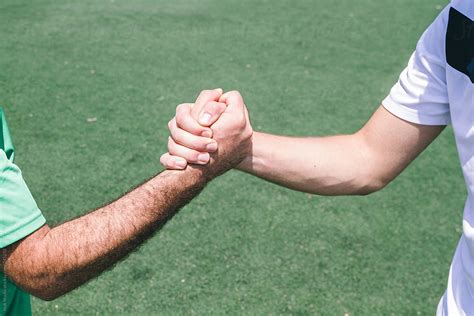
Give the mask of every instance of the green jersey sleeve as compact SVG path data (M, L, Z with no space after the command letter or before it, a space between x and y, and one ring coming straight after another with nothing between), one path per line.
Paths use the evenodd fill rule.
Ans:
M14 153L14 148L2 109L0 107L0 249L5 247L27 236L35 231L43 225L45 221L22 177L20 169L13 163ZM0 281L2 285L0 291L0 316L20 315L25 316L31 316L31 307L29 295L14 284L0 270Z
M20 169L14 164L8 160L5 152L0 149L0 248L3 248L27 236L45 224L45 220L23 179Z
M45 224L45 219L43 216L23 179L20 169L13 163L14 151L5 118L0 108L0 141L0 239L0 248L3 248L27 236Z

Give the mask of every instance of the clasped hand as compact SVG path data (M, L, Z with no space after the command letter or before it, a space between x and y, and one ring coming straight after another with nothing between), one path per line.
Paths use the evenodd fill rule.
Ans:
M225 93L220 89L215 90L205 90L201 92L194 103L184 103L177 106L176 115L168 124L170 135L168 142L168 152L162 155L160 159L161 164L167 169L181 170L186 168L189 164L204 165L215 177L236 166L251 153L251 142L253 131L249 119L248 112L241 94L235 90Z

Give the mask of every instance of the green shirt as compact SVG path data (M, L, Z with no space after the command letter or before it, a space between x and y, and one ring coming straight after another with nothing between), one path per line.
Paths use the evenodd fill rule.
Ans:
M14 149L4 115L3 111L0 107L0 252L4 248L27 236L35 231L45 224L45 219L39 209L23 179L20 169L13 163L14 153ZM0 271L0 315L31 315L31 308L29 295L17 287Z

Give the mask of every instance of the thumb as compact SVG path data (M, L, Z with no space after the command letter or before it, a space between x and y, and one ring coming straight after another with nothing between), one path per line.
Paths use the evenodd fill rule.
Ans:
M218 101L220 97L221 97L223 92L222 89L216 89L212 90L205 90L201 91L195 102L191 112L191 116L196 120L198 120L199 115L206 104L213 101Z
M213 101L206 104L201 111L200 115L199 116L199 124L205 127L211 126L213 124L219 119L222 114L226 111L227 107L225 103L222 103Z

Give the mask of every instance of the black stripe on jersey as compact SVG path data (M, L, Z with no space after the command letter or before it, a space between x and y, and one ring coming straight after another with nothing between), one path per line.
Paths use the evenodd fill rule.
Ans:
M474 22L454 8L450 8L448 25L446 37L446 55L447 63L452 67L468 76L473 84L474 82Z

